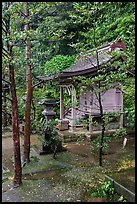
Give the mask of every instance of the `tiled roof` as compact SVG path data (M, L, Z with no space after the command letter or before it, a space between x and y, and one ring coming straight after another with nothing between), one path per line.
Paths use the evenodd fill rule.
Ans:
M41 80L46 81L52 80L55 79L55 80L59 79L60 81L63 80L65 81L68 78L75 76L83 75L84 76L93 76L97 74L97 55L95 50L96 49L87 51L86 55L85 56L82 52L77 58L77 59L76 63L71 66L67 69L58 74L47 77L41 77ZM105 63L106 63L112 59L111 51L113 51L117 49L123 50L127 48L126 47L122 40L120 39L114 42L110 43L107 44L107 45L100 47L97 49L98 55L98 60L99 66ZM91 54L92 52L92 56Z
M77 62L67 69L63 71L60 75L60 77L70 76L72 73L72 76L77 75L78 73L78 75L82 74L82 75L87 72L89 72L89 68L92 73L92 71L94 72L97 67L97 55L95 51L94 53L94 57L93 54L91 56L91 53L93 53L92 49L91 51L86 52L86 58L82 53L78 56L77 60L78 58ZM116 49L124 50L126 47L120 38L118 41L111 43L108 44L99 48L97 52L98 52L98 58L99 66L103 64L108 62L108 61L112 59L111 51L112 51Z

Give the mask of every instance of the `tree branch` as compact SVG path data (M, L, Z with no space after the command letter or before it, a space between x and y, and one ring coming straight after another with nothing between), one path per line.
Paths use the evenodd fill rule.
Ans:
M2 23L6 29L6 25L3 19L2 18Z
M33 85L33 89L34 88L39 85L45 82L43 81L38 82L37 84Z
M12 45L14 46L18 46L24 43L26 43L25 40L26 42L26 38L20 42L14 42L16 43Z
M2 52L2 53L5 57L10 58L6 53Z
M1 97L8 99L11 103L12 99L6 96L1 95L3 96Z
M2 27L2 29L7 35L8 31L4 30L6 29Z
M34 64L32 67L31 65L31 70L33 70L35 66ZM33 75L34 77L34 74Z
M8 51L2 46L2 50L3 50L9 55L10 55Z
M24 17L28 17L25 15L26 14L21 11L17 11L17 13L22 15Z
M8 81L2 78L2 82L3 81L9 84L10 85L12 84Z

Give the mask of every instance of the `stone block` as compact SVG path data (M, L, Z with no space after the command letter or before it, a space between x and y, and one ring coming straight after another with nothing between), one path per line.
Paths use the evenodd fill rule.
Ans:
M56 127L57 129L61 131L64 130L68 130L69 128L69 120L63 119L62 121L61 119L59 123Z

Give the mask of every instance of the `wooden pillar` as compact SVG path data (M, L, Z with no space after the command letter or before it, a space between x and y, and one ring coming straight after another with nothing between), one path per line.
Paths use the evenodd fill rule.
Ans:
M120 128L123 128L123 91L121 89L121 104L120 117L120 122L119 120L120 124Z
M72 128L73 130L75 125L76 119L76 110L75 106L76 100L76 91L74 85L72 85L72 111L71 115L72 121Z
M120 128L123 128L123 112L121 112L120 115Z
M60 118L61 120L64 119L64 102L63 104L64 98L64 93L63 86L60 86Z
M89 115L89 132L91 133L93 130L93 126L92 117L93 116Z

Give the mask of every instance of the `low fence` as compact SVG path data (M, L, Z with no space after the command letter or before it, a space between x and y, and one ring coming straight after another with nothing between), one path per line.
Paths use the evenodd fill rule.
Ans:
M112 178L106 175L105 178L105 179L110 181L115 190L119 195L123 195L128 202L135 202L135 194L123 186L117 182Z

